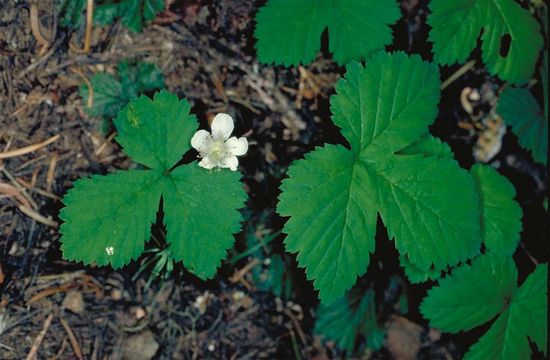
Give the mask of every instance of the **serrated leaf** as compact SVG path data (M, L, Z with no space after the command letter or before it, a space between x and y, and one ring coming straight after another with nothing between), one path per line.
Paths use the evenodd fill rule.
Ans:
M411 155L420 154L426 157L430 157L432 156L440 158L447 158L451 159L455 157L454 156L451 147L446 143L435 137L431 135L425 135L419 140L415 142L403 149L398 152L400 154L407 155Z
M337 146L328 145L312 152L289 168L287 179L283 183L278 210L281 215L290 217L285 226L287 251L298 252L299 265L305 267L308 279L315 279L314 284L323 302L329 302L341 296L366 269L373 246L377 211L381 214L390 236L395 239L398 250L422 270L428 270L434 265L438 270L478 254L480 245L479 206L472 178L453 159L395 154L428 134L428 126L436 115L439 96L438 70L434 65L422 62L418 56L409 57L403 53L387 54L381 53L368 60L366 68L356 63L349 65L346 77L337 83L336 94L331 99L332 118L351 146L350 150Z
M129 101L134 99L143 92L150 91L164 87L164 78L162 73L158 67L154 64L140 62L136 63L124 60L117 65L118 76L113 75L106 73L95 73L90 79L91 84L94 91L93 98L93 102L91 107L85 106L84 108L87 113L93 116L100 116L109 119L116 117L118 113ZM84 104L87 104L89 95L89 88L87 84L82 83L79 90Z
M478 199L471 176L457 165L455 161L450 159L425 158L418 155L402 155L374 164L377 175L378 190L380 198L380 214L390 237L395 239L396 247L401 254L406 254L411 262L424 272L434 266L436 270L442 270L474 256L479 252L480 242L479 236L480 232Z
M497 107L497 111L503 118L506 124L511 126L512 130L517 136L521 146L531 151L535 161L545 164L547 163L548 137L548 119L544 117L539 105L530 91L524 88L517 88L507 87L500 95Z
M81 26L82 22L82 14L85 7L85 0L56 0L56 6L60 19L60 23L61 25L71 29L77 29Z
M464 265L455 269L451 275L439 281L439 285L429 290L428 295L422 303L420 309L424 316L430 320L430 325L451 332L467 330L480 325L500 314L485 334L469 350L464 359L529 359L530 347L527 337L532 338L541 350L546 351L547 323L547 264L538 265L534 272L526 279L519 289L517 289L517 270L512 258L508 256L486 254L475 259L471 265Z
M106 73L96 73L91 77L90 82L94 90L92 107L85 106L85 111L92 116L104 116L110 118L116 116L121 107L129 100L124 96L123 89L120 83L113 75ZM87 105L89 94L89 88L84 82L80 87L80 95L83 99L83 103Z
M544 116L548 119L549 98L548 89L548 76L549 78L548 69L548 46L545 46L543 52L542 60L542 64L540 70L540 75L543 89L544 111ZM542 21L544 33L545 33L547 42L548 42L548 10L547 6L543 6L542 9L543 14L542 15Z
M366 271L369 261L369 255L374 249L374 237L376 229L376 208L373 197L363 191L362 187L369 182L369 176L363 166L354 164L354 159L351 153L341 146L328 145L306 155L305 159L297 162L288 170L289 179L284 180L281 186L282 192L279 198L278 213L284 216L293 216L286 222L284 230L288 235L285 241L287 252L299 252L297 259L300 266L305 267L308 279L315 279L314 286L320 290L320 296L324 301L329 302L338 298L355 283L357 277Z
M106 3L104 4L100 3L94 7L94 23L95 23L101 26L106 26L111 24L115 22L116 18L120 16L119 13L120 8L118 3Z
M497 74L501 79L518 84L527 82L534 72L539 52L543 44L539 24L530 13L513 0L432 0L429 5L431 13L428 17L428 23L432 28L429 35L429 40L433 42L434 60L440 64L447 65L464 62L475 47L480 33L482 43L481 48L483 60L492 74ZM510 36L511 40L508 53L501 53L504 35Z
M430 320L430 326L452 333L471 329L492 319L503 310L511 298L517 286L517 271L512 259L508 257L484 255L477 258L469 265L463 265L455 269L451 275L440 280L439 285L429 290L427 296L421 304L420 309L424 317Z
M392 54L379 53L370 58L366 70L358 63L348 64L345 78L339 80L335 88L336 92L331 98L332 121L339 127L351 146L352 151L358 153L369 147L369 151L364 154L369 155L381 149L388 155L400 150L428 133L428 125L432 123L437 113L437 106L440 96L440 83L438 69L432 64L423 62L419 56L409 56L400 52Z
M149 21L154 20L157 14L163 10L164 10L164 1L162 0L142 0L143 2L143 16L144 20Z
M232 234L239 230L241 216L237 209L242 207L246 195L239 180L241 174L230 171L207 171L194 163L173 168L184 152L189 149L191 138L197 126L196 118L189 113L190 105L184 100L180 100L174 95L164 91L155 94L153 99L142 97L131 102L119 115L115 123L119 135L117 139L127 153L151 169L122 171L106 176L94 176L90 179L79 180L64 198L65 207L59 217L65 221L60 230L64 258L100 265L110 264L114 267L120 267L139 256L151 233L150 226L155 219L161 197L163 197L164 219L168 231L167 240L170 246L161 252L161 257L153 271L172 267L172 258L183 261L184 266L203 279L212 276L228 248L234 241Z
M529 359L531 351L527 337L528 336L535 342L538 348L547 355L547 264L538 266L514 294L508 307L497 319L486 333L480 339L477 343L473 345L465 355L465 359L470 360L499 359L503 360L512 359Z
M177 167L165 180L164 205L164 220L167 230L167 240L171 245L172 257L178 261L182 261L186 268L202 279L213 276L221 260L225 258L227 249L233 245L234 239L232 234L237 233L240 229L241 214L236 210L243 207L246 195L239 180L241 176L239 172L225 171L210 171L199 167L194 163L190 166Z
M516 194L514 186L503 176L499 174L496 170L486 165L477 164L472 167L471 172L476 182L480 197L482 213L481 221L483 242L488 250L503 255L512 255L514 252L520 239L520 232L522 228L521 218L522 212L521 208L514 199Z
M544 117L548 119L548 115L549 115L548 111L549 107L548 88L548 51L549 50L545 49L543 55L543 62L540 73L543 87L544 109Z
M370 289L363 294L357 294L353 291L349 294L328 305L321 304L318 309L314 332L323 336L328 340L335 341L338 347L348 352L348 355L352 354L359 336L366 336L367 347L373 350L378 350L382 346L385 333L379 326L377 322L374 291Z
M145 22L155 19L156 15L164 9L164 0L122 0L118 2L111 2L111 0L96 0L94 11L94 23L101 26L105 26L113 23L119 16L125 26L134 32L141 32ZM86 7L86 0L57 0L57 9L61 19L60 21L61 25L74 29L78 29L83 23L83 14Z
M196 117L190 113L190 104L185 100L180 100L174 95L166 91L157 92L153 99L143 96L133 101L121 111L114 122L118 130L118 135L116 139L123 147L124 152L138 162L148 167L166 171L172 167L191 146L190 139L198 127Z
M118 268L139 256L143 251L145 242L150 239L150 227L155 220L162 191L159 180L160 175L152 171L146 170L121 171L105 176L96 175L91 178L78 180L63 199L65 206L60 213L60 217L64 222L60 228L63 255L67 260L81 261L85 264L109 265ZM108 248L112 248L112 255L109 254Z
M164 78L163 74L160 69L156 64L144 62L139 62L137 69L137 74L134 79L138 82L140 91L145 92L154 90L159 89L164 87Z
M537 266L534 272L530 274L520 287L514 296L513 301L514 306L521 315L518 320L514 325L521 328L535 343L540 351L541 349L547 357L548 325L548 268L547 264L542 264Z
M332 2L330 10L331 16L328 26L329 40L329 48L335 59L339 64L346 64L353 60L361 60L380 50L393 41L392 31L389 26L394 24L401 16L400 8L396 1L390 0L385 1L369 0L341 0Z
M520 329L515 326L520 320L522 315L517 312L515 308L507 308L497 319L490 328L469 350L464 357L465 360L481 360L492 359L497 360L520 359L529 359L530 350L527 338Z
M124 90L126 97L130 99L134 99L141 93L154 90L159 89L164 87L164 77L158 66L156 64L143 62L132 62L128 60L123 60L118 64L117 68L122 86Z
M122 22L126 27L134 32L139 32L143 29L144 22L153 20L156 16L156 14L164 9L164 0L123 0L119 4L120 8L119 12L122 18Z
M286 66L310 63L319 51L321 46L321 33L328 27L330 51L334 54L334 59L342 65L352 60L361 60L379 50L392 41L390 25L395 23L401 15L396 1L358 0L303 0L299 2L288 0L270 0L256 15L256 29L254 34L257 40L256 46L260 62L282 64Z
M441 270L432 267L426 270L421 269L409 260L408 256L400 256L400 264L404 269L405 274L411 283L415 284L425 282L429 280L435 280L441 277Z

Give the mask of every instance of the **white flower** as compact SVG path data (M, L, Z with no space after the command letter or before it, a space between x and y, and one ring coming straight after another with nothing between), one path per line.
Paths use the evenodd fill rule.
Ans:
M222 168L228 168L231 170L236 171L238 164L237 156L242 156L248 151L248 143L246 138L242 137L239 138L230 136L234 128L234 122L230 115L223 113L219 113L214 118L211 125L212 134L202 129L197 131L191 139L191 144L199 153L202 160L197 164L205 169Z
M114 248L111 246L109 246L105 248L105 250L108 256L112 256L114 253Z

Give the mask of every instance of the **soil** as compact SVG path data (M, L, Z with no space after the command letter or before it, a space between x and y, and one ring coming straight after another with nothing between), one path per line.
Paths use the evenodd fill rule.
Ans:
M151 279L150 267L136 277L142 262L133 263L118 271L103 267L86 266L62 260L57 227L62 195L81 177L135 167L113 139L113 133L103 133L101 120L86 114L77 88L96 71L113 71L121 59L152 61L162 69L167 89L190 101L203 129L216 113L227 112L236 120L235 134L246 134L250 143L249 154L240 161L249 198L244 232L238 235L230 259L246 248L247 234L279 234L285 221L275 213L279 185L290 163L323 143L346 143L330 119L329 99L335 83L346 71L331 61L325 32L322 52L309 66L288 68L258 64L254 48L254 14L265 1L166 0L167 9L139 34L132 33L119 24L93 29L91 50L81 55L71 48L83 46L84 28L71 32L59 25L53 0L36 1L41 31L48 44L43 47L31 30L30 11L32 0L1 0L0 17L0 153L36 144L59 135L55 141L28 153L0 160L0 183L16 188L23 200L0 193L0 359L22 359L33 353L40 359L170 359L327 359L347 357L335 345L313 334L317 296L291 254L284 254L281 234L271 242L272 252L281 255L293 280L293 292L280 296L259 289L250 268L259 262L251 255L232 264L224 263L215 278L204 283L179 268L173 275ZM486 72L479 60L473 67L443 90L439 116L430 131L451 145L459 164L468 169L477 159L488 162L513 182L524 214L522 242L515 256L521 280L534 269L534 263L545 261L548 253L547 214L542 204L547 190L547 169L533 161L529 153L519 147L515 135L499 133L498 116L493 125L495 99L503 83ZM432 283L411 287L398 265L398 254L390 241L379 241L364 283L374 284L383 309L380 317L389 332L382 350L357 354L358 358L460 358L486 328L458 336L442 335L430 328L416 309ZM427 60L432 58L426 21L428 11L425 2L401 1L403 17L394 27L395 42L389 49L417 53ZM407 295L409 312L400 316L395 306L403 293ZM461 65L441 68L441 79L448 79ZM20 201L28 203L32 211L25 213L20 210ZM500 151L491 159L482 157L501 145ZM472 91L480 94L480 100L473 100ZM532 86L541 99L539 86ZM380 223L379 234L386 234ZM480 59L476 51L471 58Z

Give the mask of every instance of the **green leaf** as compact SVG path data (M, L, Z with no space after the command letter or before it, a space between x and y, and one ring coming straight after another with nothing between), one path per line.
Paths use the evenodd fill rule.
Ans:
M164 78L163 74L160 69L157 65L152 63L140 62L137 68L137 73L134 78L139 85L140 92L154 91L152 90L160 89L164 87Z
M480 243L480 217L477 194L474 190L475 185L471 176L464 170L460 168L454 160L448 159L426 158L419 155L402 155L374 164L374 168L377 173L377 180L380 203L380 214L391 238L395 238L396 247L401 254L407 254L410 261L423 271L427 271L433 267L437 270L442 270L474 256L479 253Z
M268 258L269 260L265 269L259 267L255 267L252 272L255 285L258 290L265 291L271 291L275 296L287 298L292 296L292 284L291 279L285 268L285 262L282 256L277 254L274 254Z
M318 309L314 332L323 336L328 340L335 341L336 345L340 348L347 351L348 355L352 354L359 337L365 335L367 347L375 351L381 348L383 344L385 333L383 329L377 324L377 318L375 304L375 295L373 290L370 289L362 295L357 291L353 291L349 294L328 305L321 304Z
M512 255L514 252L520 239L522 210L514 199L516 194L514 186L505 177L501 175L494 169L488 166L477 164L472 167L471 172L476 182L480 197L482 213L482 236L484 244L489 251L504 255Z
M63 199L65 206L59 215L65 222L60 229L63 254L66 259L82 261L86 264L121 266L136 258L143 252L144 244L151 236L150 226L155 220L161 198L163 198L164 220L168 232L166 240L170 246L163 251L154 271L172 267L172 259L182 262L186 268L203 279L213 276L219 263L234 240L232 234L240 229L241 215L237 209L242 208L246 195L240 181L241 174L229 170L209 171L199 167L196 162L183 166L175 167L182 154L190 148L190 140L197 127L195 116L189 114L190 106L186 100L178 100L177 96L161 90L152 100L144 96L132 101L119 115L115 123L119 135L117 139L124 148L125 152L135 160L152 169L121 171L105 176L94 176L90 179L79 180Z
M548 115L549 115L548 111L549 107L548 90L548 51L549 50L545 49L543 55L543 64L540 71L541 79L543 87L544 107L544 117L548 119Z
M531 151L534 160L540 163L547 164L548 136L548 119L543 114L538 103L530 91L524 88L517 88L507 87L500 95L497 107L497 111L503 118L506 123L511 126L512 130L517 136L521 146Z
M430 326L452 333L471 329L492 319L505 308L517 286L517 271L512 259L508 257L484 255L477 258L469 265L463 265L455 269L452 274L439 281L439 285L429 290L428 295L421 304L420 309L424 317L430 320Z
M476 255L480 246L479 204L472 177L452 159L396 154L428 134L428 126L436 115L439 98L438 69L432 64L422 62L418 56L408 56L402 53L389 54L381 53L368 60L366 68L356 63L349 64L346 77L337 83L336 94L331 99L332 118L351 146L350 151L341 146L327 145L312 152L289 168L288 177L282 184L278 213L291 217L284 226L286 250L298 253L298 264L306 269L307 278L313 280L323 302L329 302L341 297L367 268L374 243L377 213L381 216L400 253L407 256L421 271L440 270Z
M165 180L164 205L164 220L167 230L167 241L171 244L172 256L178 261L182 261L186 268L203 280L213 276L222 259L225 258L227 249L233 245L234 241L232 234L237 233L240 229L241 213L235 209L243 208L246 195L239 180L241 176L239 172L225 171L208 171L197 166L195 161L191 166L184 166L176 168Z
M517 312L517 308L512 307L504 311L497 319L486 333L469 349L464 358L466 360L480 360L493 359L497 360L520 359L529 359L530 350L527 338L520 329L516 326L521 320L522 314Z
M368 147L370 149L364 154L369 155L381 149L388 155L400 150L428 133L428 127L433 121L436 115L440 94L439 72L434 65L422 61L419 56L410 56L400 52L393 54L379 53L370 58L366 69L354 62L347 66L346 77L337 81L336 94L331 97L332 120L341 130L356 154Z
M531 353L527 335L533 340L539 349L547 356L547 264L538 265L515 293L509 306L498 318L486 334L482 336L478 342L471 347L464 359L500 359L504 360L511 359L529 359Z
M537 266L534 272L530 274L518 290L514 296L513 301L514 306L521 315L518 322L513 325L519 326L535 343L540 351L541 349L547 357L548 324L548 283L547 279L548 273L548 268L547 264L542 264Z
M133 101L120 112L115 122L118 132L117 140L123 147L124 152L138 162L148 167L166 171L172 167L191 146L190 139L197 129L198 124L195 116L190 114L190 104L185 100L180 100L174 95L164 90L155 94L154 99L143 96Z
M440 158L447 158L451 159L455 157L454 156L451 147L446 143L435 137L431 135L426 135L419 140L415 142L403 149L398 152L399 154L408 155L422 154L424 156L428 157L432 156Z
M546 351L547 319L547 264L539 265L517 290L517 270L511 257L487 254L479 257L473 261L471 265L464 265L455 269L451 275L439 281L439 285L429 290L428 295L422 303L420 309L424 316L431 321L429 325L450 332L457 332L474 328L498 316L487 332L469 350L464 359L528 359L530 354L528 335L542 351Z
M120 8L118 3L107 3L105 4L100 4L95 7L94 12L94 23L95 23L101 26L106 26L111 24L115 22L116 18L120 16L119 13Z
M308 64L315 58L321 47L321 33L328 27L330 51L334 54L334 59L340 64L345 64L352 60L362 60L392 42L391 30L389 26L395 23L400 17L399 5L393 0L387 1L365 0L303 0L298 2L289 0L270 0L256 15L256 29L254 34L257 40L256 46L260 62L288 65Z
M121 84L113 75L106 73L96 73L91 77L90 82L94 91L93 96L93 102L91 107L85 106L85 111L92 116L104 116L110 118L115 116L123 105L129 101L125 96ZM89 88L84 82L80 87L80 95L83 99L83 103L87 104L89 93Z
M427 21L432 28L429 35L429 40L433 42L434 61L443 65L451 65L457 62L461 63L465 61L476 46L478 37L481 33L481 44L482 58L490 72L509 82L519 84L527 82L534 72L539 52L543 44L543 39L540 32L540 26L530 12L524 9L513 0L432 0L429 5L431 12ZM511 39L509 51L501 55L501 48L503 39L507 34Z
M346 64L353 60L361 60L380 50L383 50L384 46L391 44L393 40L392 31L389 26L395 24L401 15L400 8L396 1L390 0L386 1L366 0L341 0L333 1L329 10L330 20L328 24L329 42L329 47L337 63Z
M548 45L544 47L542 60L542 64L540 70L540 75L543 89L544 109L544 116L548 119L549 98L548 89L548 76L549 78L548 69ZM543 12L542 17L542 21L544 33L545 33L547 42L548 42L548 10L547 6L543 6L542 9Z
M314 286L320 290L320 296L324 301L329 302L338 298L355 283L357 277L366 271L369 261L369 255L374 249L374 237L376 229L376 206L373 198L362 189L370 180L365 168L359 164L355 165L353 155L341 146L327 145L307 155L305 159L297 162L288 170L289 179L283 181L281 187L282 193L279 198L278 211L282 216L292 216L285 225L284 230L288 235L285 241L287 251L299 253L297 259L300 266L305 266L308 279L315 279Z
M432 266L430 269L426 270L421 269L409 260L408 256L400 256L400 264L404 269L406 275L410 282L414 284L425 282L429 280L435 280L441 277L441 270L436 269Z
M156 14L164 9L164 0L122 0L120 3L120 8L119 12L122 18L122 22L126 27L134 32L141 32L144 22L153 20L156 16Z
M164 0L122 0L118 2L112 2L112 0L96 0L94 11L94 23L101 26L111 25L119 16L121 18L124 25L134 32L141 32L145 22L154 20L157 14L164 10ZM66 26L73 30L81 27L83 23L83 13L86 7L86 0L57 0L57 10L60 15L60 22L62 26Z
M86 0L56 0L56 8L59 15L60 20L59 21L61 25L73 30L79 28L83 22L82 18L82 14L85 8Z
M164 87L164 77L160 69L156 64L143 62L133 62L128 60L124 60L119 63L117 68L121 82L127 98L132 99L136 98L141 93L154 90L159 89Z
M121 171L105 176L96 175L91 178L78 180L63 199L65 206L60 213L60 218L65 221L61 226L63 257L68 260L81 261L85 264L110 265L116 268L120 267L139 256L143 251L145 242L150 239L150 228L156 217L162 189L159 181L160 175L152 171L132 170ZM110 246L113 250L112 255L107 254Z
M97 73L92 76L90 80L94 92L93 97L93 103L91 107L85 106L84 108L87 113L93 116L99 116L110 119L117 116L118 113L129 101L134 99L144 92L162 88L164 87L164 78L162 73L158 67L154 64L139 62L137 63L126 60L122 60L117 66L118 76L113 75L106 73ZM84 104L87 103L89 95L89 87L84 83L82 83L79 90Z
M143 6L143 17L145 21L149 21L154 20L157 14L158 13L164 10L164 0L142 0Z

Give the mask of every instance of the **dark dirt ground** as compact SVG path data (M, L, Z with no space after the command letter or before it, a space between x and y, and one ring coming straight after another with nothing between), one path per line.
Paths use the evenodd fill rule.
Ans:
M42 51L30 27L30 0L0 0L0 153L40 143L59 134L57 141L29 153L0 160L0 183L16 187L18 198L0 190L0 359L23 359L34 351L40 359L139 359L150 351L156 359L258 359L324 359L344 357L339 350L312 333L317 298L288 253L284 258L294 275L294 296L282 299L258 289L249 270L259 262L250 256L237 261L233 267L225 263L212 281L201 282L184 272L146 286L149 273L132 280L140 264L132 264L117 272L107 268L87 267L62 260L56 229L61 198L77 178L133 166L110 135L100 132L100 120L86 115L77 90L83 79L100 70L112 71L119 60L127 58L154 62L162 68L168 89L189 100L203 125L217 112L228 112L236 120L236 133L247 135L252 148L240 163L249 196L248 211L262 216L249 217L244 227L261 240L264 235L279 232L285 222L274 213L279 184L289 164L317 145L343 141L336 128L331 124L328 99L334 83L344 72L324 53L310 66L289 69L260 65L255 58L252 18L263 1L222 0L213 2L202 0L169 0L169 8L141 33L133 34L119 24L103 28L94 28L90 53L80 55L69 49L69 42L82 45L84 29L72 34L58 26L52 0L38 1L42 32L51 44ZM450 144L460 164L467 168L502 145L502 149L489 162L514 183L525 216L522 243L515 256L520 268L520 282L533 268L533 262L545 260L547 252L547 216L542 203L547 190L547 170L533 161L528 152L519 148L515 136L501 131L505 128L494 109L501 82L487 74L478 60L473 67L443 90L439 116L431 131ZM388 277L395 274L405 279L397 263L397 255L390 242L378 246L371 264L382 264L368 273L386 280L377 280L388 309L381 318L388 330L385 346L379 352L359 354L359 358L418 358L457 359L485 328L460 336L447 336L429 328L416 309L430 284L412 287L404 279L394 294L387 295ZM395 44L389 48L419 53L426 59L431 59L425 3L411 0L402 2L403 18L394 26ZM410 312L404 318L392 310L400 292L408 295ZM441 70L443 81L456 72L459 65ZM243 250L245 240L242 234L237 237L236 249ZM282 235L271 243L282 254ZM18 207L26 202L33 211L24 214Z

